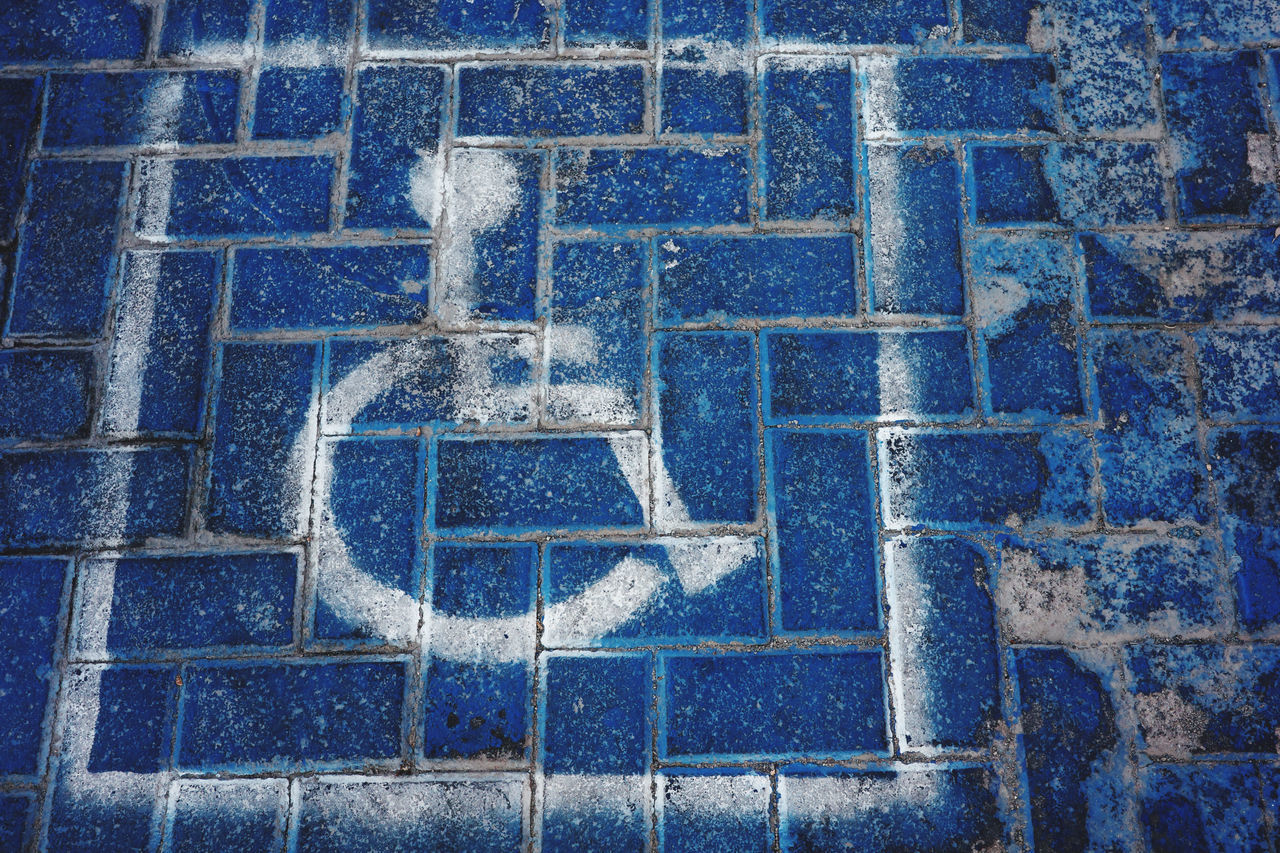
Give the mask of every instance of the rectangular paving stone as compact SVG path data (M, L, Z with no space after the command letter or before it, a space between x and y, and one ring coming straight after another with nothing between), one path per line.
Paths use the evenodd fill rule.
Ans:
M25 176L25 155L33 136L32 129L39 119L40 101L44 86L42 78L0 77L0 151L6 152L5 162L0 168L0 240L9 241L13 239L13 226L19 207L23 200L23 180Z
M1147 767L1143 771L1142 822L1149 848L1156 853L1163 853L1186 849L1222 851L1229 850L1266 850L1265 820L1258 782L1254 769L1247 765L1176 765Z
M326 231L329 223L329 195L334 172L333 158L326 156L235 156L210 159L151 160L141 178L142 192L135 227L140 236L152 239L191 239L272 235L288 237Z
M647 499L639 500L631 483L641 479L645 457L642 436L633 432L604 435L502 438L443 437L436 442L434 475L436 486L434 518L436 529L456 531L509 532L639 527L645 522Z
M880 651L809 651L795 652L712 655L665 653L660 657L664 674L660 710L659 753L665 757L831 755L885 751L887 747L882 662Z
M366 765L398 761L406 674L403 660L290 662L273 664L202 662L184 667L182 694L182 718L175 763L183 769L222 770L286 766L299 769L319 769L345 765Z
M1047 24L1052 28L1052 43L1058 59L1058 86L1061 91L1064 123L1083 135L1127 131L1151 134L1158 130L1156 109L1152 95L1155 73L1148 56L1145 5L1138 0L1079 0L1075 2L1050 4Z
M766 390L765 422L822 424L907 418L938 420L963 418L973 413L973 381L967 331L958 328L917 332L888 331L774 330L762 334L763 373Z
M1090 496L1093 473L1092 454L1086 436L1070 432L994 431L933 431L914 429L881 430L878 445L884 526L898 528L920 525L945 529L989 529L1022 524L1045 525L1078 525L1093 517L1093 500Z
M666 238L658 246L658 272L657 321L665 326L689 322L714 322L725 324L742 319L772 319L823 316L849 317L857 313L857 238L843 235L819 236L754 235L750 236L694 236Z
M431 211L422 209L421 192L415 190L414 180L427 182L423 192L431 192L430 158L438 152L444 100L444 71L437 67L409 65L363 66L357 72L350 162L344 222L348 228L432 228ZM375 2L369 10L369 36L372 43L381 3ZM408 13L414 4L393 3ZM458 0L456 6L467 8Z
M75 647L81 655L122 659L153 657L175 651L220 648L264 649L286 647L291 641L295 586L299 569L297 553L189 554L167 557L142 556L91 560L81 569L78 613L75 624ZM200 614L198 619L189 618L192 612Z
M254 139L315 139L340 130L344 114L343 93L343 70L339 67L297 68L287 67L268 67L261 70L258 79L252 129Z
M931 765L875 765L865 770L790 765L783 769L778 781L781 849L789 853L813 850L847 849L881 853L902 849L931 850L961 850L974 845L1000 845L1004 830L997 805L997 779L988 767L963 764Z
M1261 95L1262 80L1259 54L1251 50L1232 53L1179 53L1161 57L1161 78L1167 125L1176 156L1179 212L1186 221L1258 221L1280 217L1280 200L1277 196L1275 140L1268 134L1266 107Z
M240 84L238 73L232 70L200 71L141 71L51 75L49 97L42 144L46 148L174 143L227 143L234 142Z
M232 251L230 327L236 332L288 329L333 331L424 322L429 315L428 299L431 274L430 246L422 242L391 245L357 245L330 247L285 247L239 248Z
M844 220L856 214L857 202L854 186L854 128L851 68L848 60L825 61L765 58L761 80L763 140L761 169L764 187L764 218L775 220Z
M0 640L0 651L6 662L5 690L0 696L0 776L35 776L41 769L40 754L44 736L45 709L52 681L51 667L58 629L63 591L68 573L66 559L41 557L37 558L0 558L0 612L6 615L7 628ZM16 833L20 840L25 825L25 811Z
M546 46L550 38L550 22L548 10L540 6L511 0L407 0L371 0L367 14L368 44L375 50L404 51L495 51Z
M762 6L763 36L782 42L801 41L844 45L911 44L923 41L935 28L948 26L947 5L941 0L898 0L870 5L848 0L826 3L809 0L765 0Z
M268 63L283 65L308 65L312 57L324 64L341 65L346 58L348 41L354 24L354 8L345 0L271 0L267 6L263 26L264 53Z
M889 649L895 680L896 725L902 749L934 751L952 748L983 749L991 739L1002 718L999 655L994 610L990 594L980 580L987 572L985 553L964 539L945 537L898 538L885 545L885 572L889 609Z
M993 59L970 57L872 57L859 60L859 72L862 77L866 130L869 136L932 135L962 132L981 133L1053 132L1057 127L1052 98L1053 69L1046 57L1034 56Z
M458 72L457 136L484 137L566 138L639 134L644 131L645 95L645 67L638 63L578 63L568 64L487 64L462 66Z
M215 532L278 538L292 536L304 523L303 495L309 491L315 414L313 409L318 369L318 347L302 343L226 343L220 349L220 378L215 403L206 519L208 527Z
M658 495L663 523L685 525L694 522L750 523L756 519L759 479L755 342L748 333L695 332L658 334L654 349L654 391L657 396L658 444L673 493Z
M652 797L651 783L645 775L603 775L559 774L546 776L542 799L540 834L544 853L572 853L581 849L632 851L644 850L649 839L652 823L648 814Z
M251 780L186 780L175 783L171 788L165 830L168 845L174 850L225 847L229 849L273 849L284 835L289 807L288 781L283 779L255 779Z
M1207 521L1207 473L1198 451L1196 406L1189 379L1191 357L1184 337L1156 330L1097 330L1092 332L1089 339L1095 393L1104 427L1096 436L1103 488L1103 509L1111 525L1139 525L1153 521Z
M72 61L102 59L142 59L146 51L152 17L150 11L125 0L54 0L34 6L16 6L0 19L0 58L7 62L46 61Z
M160 54L165 57L186 57L237 58L248 53L251 9L250 0L232 0L214 5L202 3L197 0L172 0L167 4L160 42Z
M1155 0L1152 4L1154 31L1159 49L1164 50L1180 47L1201 48L1212 45L1229 47L1249 42L1265 41L1280 29L1280 11L1266 3L1253 0L1227 0L1221 3L1214 0Z
M565 43L571 47L598 45L616 49L626 48L639 49L645 46L649 33L649 4L644 0L567 0L564 7Z
M174 709L177 691L175 684L176 668L171 666L112 666L99 670L97 723L89 753L87 768L90 773L116 772L155 773L167 766L173 738Z
M191 468L190 451L182 446L113 448L95 448L7 452L0 455L0 504L8 508L0 522L0 546L43 547L130 543L153 537L182 535L185 521L188 477Z
M543 763L548 773L639 775L647 769L650 752L653 663L649 653L602 655L553 653L543 657L543 674L545 678L544 711Z
M959 315L964 313L963 279L961 262L959 174L956 162L948 149L910 145L906 146L871 146L866 151L868 196L866 218L866 273L872 311L890 313Z
M714 148L563 149L556 153L556 217L564 225L589 225L601 228L652 225L738 224L748 220L747 190L749 168L745 149L739 145Z
M114 252L116 215L123 202L125 163L104 161L39 161L33 166L25 220L19 232L19 246L14 265L7 325L7 334L89 338L99 336L105 318L108 289L116 267Z
M732 851L764 853L770 849L771 832L769 828L771 785L767 776L756 771L737 768L674 768L659 774L657 803L659 846L667 853L698 853Z
M1026 227L1038 224L1059 224L1062 219L1059 205L1046 172L1047 147L1038 145L971 145L966 147L968 170L969 220L975 224L1002 227Z
M778 628L785 632L875 631L880 625L880 587L878 570L874 495L869 468L867 439L861 431L790 431L766 430L766 457L774 582L777 586Z
M1047 421L1085 414L1081 378L1081 358L1073 251L1067 238L1001 235L975 238L969 242L969 286L985 406L989 415L1018 420Z
M960 0L960 14L963 24L963 41L973 43L1008 44L1026 44L1031 37L1032 21L1032 10L1037 9L1037 24L1044 10L1036 0Z
M55 439L81 437L87 435L90 419L90 395L95 373L94 351L86 349L16 349L0 351L0 440Z
M1194 333L1205 414L1216 420L1233 420L1256 419L1272 421L1280 419L1280 330L1268 327L1247 326L1235 328L1205 328Z
M725 71L705 63L676 64L673 60L663 64L661 76L661 113L659 124L661 134L697 134L703 137L719 135L743 135L747 133L751 79L748 74L737 71ZM701 54L697 48L691 48L688 55Z
M1209 435L1208 454L1219 484L1221 523L1224 547L1235 590L1238 617L1246 631L1261 632L1280 624L1280 510L1272 487L1267 478L1280 462L1280 434L1272 429L1213 430Z
M713 4L698 0L671 0L661 5L663 39L688 39L721 40L736 44L742 44L747 38L750 16L746 0L726 0Z

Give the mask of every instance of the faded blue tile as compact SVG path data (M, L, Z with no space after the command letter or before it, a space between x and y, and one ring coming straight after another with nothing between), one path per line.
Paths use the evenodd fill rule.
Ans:
M1245 429L1229 431L1214 431L1209 438L1209 457L1218 481L1224 545L1234 582L1239 619L1247 631L1262 631L1280 624L1280 505L1269 477L1280 465L1280 433L1265 429Z
M1154 31L1159 49L1176 47L1199 48L1215 45L1228 47L1248 42L1261 42L1272 38L1276 32L1280 32L1280 10L1266 2L1260 3L1251 0L1153 0L1152 5Z
M437 443L435 470L436 493L434 519L437 528L459 531L505 532L637 527L643 524L646 511L629 484L630 466L643 459L644 447L640 435L627 433L620 435L500 438L442 438Z
M108 288L116 266L114 251L117 212L123 201L125 164L119 162L67 161L40 161L33 168L26 219L19 232L19 244L11 288L11 308L6 329L10 335L45 335L86 338L99 336L105 317Z
M89 427L90 403L89 396L95 371L93 350L0 350L0 439L51 439L85 437Z
M233 251L230 324L235 331L263 331L279 329L337 330L420 323L429 317L428 294L431 272L430 246L424 242L393 245L373 246L239 248Z
M25 167L25 155L34 135L33 130L39 118L40 98L43 88L43 79L36 78L0 77L0 240L7 241L12 240L14 221L22 200L22 185ZM0 30L0 44L3 44L3 34Z
M42 145L47 148L114 145L190 143L227 143L234 142L240 81L237 72L230 70L187 71L139 71L52 75Z
M317 346L299 343L225 343L221 349L221 377L215 405L208 502L206 513L208 527L213 531L267 537L289 537L305 522L303 498L310 490L309 462L313 445L307 434L314 426L313 400L317 369Z
M127 0L52 0L46 3L14 5L0 18L0 58L7 62L42 61L83 61L99 59L141 60L145 54L152 16L150 9Z
M1052 28L1051 44L1036 48L1055 52L1058 60L1058 86L1061 93L1064 123L1083 135L1133 131L1153 133L1158 131L1156 108L1153 99L1155 70L1149 60L1146 25L1146 4L1138 0L1054 0L1043 10L1040 26Z
M819 64L811 60L766 59L761 83L763 136L761 167L764 196L764 217L773 220L846 220L858 211L854 186L854 135L852 79L848 60L836 60Z
M543 763L548 773L597 774L641 774L649 767L653 673L650 654L638 654L592 655L551 654L543 658L543 674L545 678L544 712Z
M973 414L973 383L967 332L961 328L917 332L897 331L771 330L762 335L763 374L766 385L765 422L830 424L857 421L909 418L934 420L957 419Z
M643 853L647 850L651 827L647 806L652 800L651 784L646 777L638 775L587 775L566 774L546 776L542 800L541 842L544 853L577 853L583 849L604 853Z
M698 40L721 40L736 44L744 43L748 35L750 16L746 0L669 0L661 4L662 16L662 32L665 40L685 39Z
M743 72L706 69L698 65L673 65L669 63L664 66L661 79L661 96L662 112L660 127L663 134L740 135L747 133L747 127L750 77Z
M644 67L637 63L577 63L571 64L492 64L464 66L458 71L459 90L457 134L461 136L572 137L602 135L612 136L642 133L644 127L645 83Z
M649 5L647 0L566 0L563 9L565 42L570 47L598 45L613 48L644 48L649 36Z
M186 853L214 853L221 850L279 850L283 848L285 823L289 804L287 781L282 779L259 780L206 780L178 782L171 791L169 823L166 829L167 843L165 850Z
M556 152L556 219L567 225L613 226L722 224L747 222L748 157L742 145L711 149L665 147L629 149L569 149Z
M313 57L334 65L343 65L347 54L347 45L354 23L354 4L348 0L267 0L264 22L264 46L268 63L308 65Z
M413 181L427 158L436 153L441 132L444 77L443 69L425 66L364 66L357 71L345 224L352 228L431 228L430 211L420 209L421 201L415 201ZM411 5L398 2L391 4L407 10ZM376 7L371 13L376 21Z
M970 159L970 220L979 225L1013 226L1036 223L1057 223L1060 218L1057 204L1044 172L1045 146L967 145L967 153Z
M4 688L0 695L0 776L37 774L41 768L40 755L44 737L45 708L54 671L52 666L67 565L65 560L54 558L2 558L0 562L0 613L7 627L0 639L0 654L6 662ZM25 821L17 824L17 836L21 837Z
M1143 774L1142 822L1151 853L1175 853L1192 849L1206 853L1264 853L1269 849L1256 769L1248 765L1185 765L1146 768Z
M773 529L773 571L778 590L778 627L785 632L869 631L880 626L880 589L878 572L874 492L869 471L867 440L861 431L797 431L767 430L766 435L770 523Z
M1268 327L1245 327L1232 328L1204 328L1194 334L1205 414L1216 420L1260 419L1272 421L1280 420L1280 330Z
M660 495L660 511L668 514L667 522L678 525L700 522L750 523L756 519L760 476L757 448L756 352L753 337L747 333L700 332L659 334L655 340L654 392L657 396L659 431L658 444L675 496Z
M176 668L170 667L147 666L113 666L102 669L98 695L98 713L87 768L90 773L118 772L155 773L168 766L173 734Z
M1092 373L1103 427L1096 435L1103 488L1103 509L1110 524L1128 526L1154 521L1207 521L1208 482L1199 453L1195 402L1189 379L1191 357L1184 336L1157 330L1141 331L1097 330L1090 334Z
M961 748L981 749L987 746L1002 719L999 655L993 604L983 581L987 567L985 553L966 540L947 537L901 538L886 544L885 574L889 606L889 650L896 677L896 724L903 750Z
M770 811L771 785L768 777L759 772L737 768L674 768L659 775L659 849L669 853L763 853L771 849Z
M0 796L0 844L4 849L15 850L22 849L24 839L36 797L30 793L19 792Z
M872 311L889 313L962 315L965 309L961 266L959 169L950 149L912 146L871 146L866 151L868 197L866 217L866 272Z
M1000 44L1021 44L1027 42L1031 28L1033 9L1039 16L1042 6L1041 0L960 0L960 15L963 22L964 41Z
M881 653L877 651L823 651L707 655L668 653L661 656L665 674L662 684L662 729L659 734L659 751L662 756L748 756L837 755L849 753L881 752L887 749L885 705Z
M448 50L469 52L478 49L496 50L513 48L546 46L550 39L550 22L548 12L542 5L513 0L380 0L370 0L368 12L368 41L372 48L395 50Z
M935 28L948 26L947 4L941 0L899 0L870 4L849 0L826 2L819 0L766 0L762 5L763 35L777 40L860 45L871 44L911 44L926 40Z
M160 41L160 54L165 57L240 57L247 54L252 4L249 0L225 0L215 4L205 3L200 0L167 0Z
M793 317L852 316L857 312L857 239L846 236L694 236L672 237L659 243L658 323L670 326L685 322L713 322L723 324L742 319L777 319Z
M393 660L257 664L202 662L184 667L182 694L183 711L176 762L183 770L249 769L262 766L316 769L339 765L359 766L397 760L401 750L401 718L406 676L404 662Z
M258 139L314 139L342 129L343 70L335 67L301 68L268 67L262 70L258 78L252 136Z
M102 543L122 544L160 536L181 536L184 527L189 473L191 469L190 451L183 447L168 446L109 449L66 449L43 451L11 452L0 455L0 504L7 508L5 517L0 518L0 543L15 546L32 547Z

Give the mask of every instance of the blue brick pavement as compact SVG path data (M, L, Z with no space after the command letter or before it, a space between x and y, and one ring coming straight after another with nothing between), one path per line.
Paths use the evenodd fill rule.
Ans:
M543 851L1222 851L1280 851L1280 6L1253 0L222 0L44 0L0 13L0 800L0 850Z

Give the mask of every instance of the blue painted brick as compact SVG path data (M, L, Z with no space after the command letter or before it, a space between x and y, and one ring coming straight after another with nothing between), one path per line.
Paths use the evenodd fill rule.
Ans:
M337 330L420 323L429 317L428 290L431 273L430 246L418 242L388 246L298 247L243 248L233 251L230 324L234 331L262 331L278 329Z
M102 431L107 434L122 435L153 433L195 434L203 423L206 384L211 356L210 330L221 271L219 256L211 251L126 252L114 334L116 347L112 354L102 405ZM149 316L149 325L139 329L138 317ZM138 384L142 389L135 402L133 395ZM145 347L141 360L137 347Z
M45 148L170 143L227 143L234 142L240 82L235 70L183 71L98 72L83 74L56 74L51 77L48 109L42 142Z
M811 60L766 59L762 79L763 156L762 161L765 218L776 220L844 220L856 213L853 152L852 82L848 60L839 60L818 64Z
M953 329L911 332L772 330L762 336L762 354L767 387L766 422L837 423L858 420L882 420L911 417L934 419L962 418L973 413L973 384L967 332Z
M354 7L348 0L268 0L263 24L265 55L269 63L306 65L312 56L332 65L342 65L347 55L347 45L354 23Z
M1204 521L1207 517L1208 484L1203 463L1199 457L1195 403L1189 380L1190 358L1184 337L1163 331L1099 330L1090 335L1092 367L1099 409L1105 427L1095 435L1104 490L1103 508L1110 523L1118 525L1135 525L1150 521Z
M1071 653L1061 649L1020 649L1013 654L1018 684L1034 850L1040 853L1051 851L1082 851L1108 846L1107 810L1131 799L1132 781L1112 778L1109 766L1121 760L1124 749L1105 679Z
M1173 853L1191 849L1215 853L1234 851L1266 851L1265 823L1257 777L1253 768L1246 765L1191 765L1193 766L1147 767L1143 773L1142 820L1147 842L1152 853Z
M901 0L872 4L861 3L856 0L841 0L831 3L814 0L766 0L762 6L763 35L779 40L860 45L869 44L911 44L924 40L935 27L946 27L948 23L947 5L941 0Z
M344 594L345 578L353 569L379 585L417 598L422 562L418 547L424 510L425 447L415 438L376 437L326 441L321 445L322 474L328 494L328 504L319 506L322 516L341 536L340 547L321 538L317 571L318 602L316 606L314 633L318 640L382 640L368 625L328 603L333 600L349 602L350 598Z
M969 282L986 406L989 414L1033 420L1054 419L1084 414L1073 255L1068 241L1062 238L1000 236L971 239L969 250L971 276Z
M14 221L21 203L26 151L32 140L33 130L38 118L40 97L43 90L43 79L37 78L0 77L0 167L0 239L7 241L12 240ZM0 45L4 37L0 33Z
M298 570L296 553L248 553L165 557L131 557L90 561L82 571L78 647L85 654L120 658L147 657L174 650L240 647L284 647L291 643L294 596ZM105 648L93 648L102 639L86 636L84 630L96 620L105 604L110 619L105 636ZM198 619L188 618L192 612L200 614Z
M548 378L546 409L548 419L562 423L575 421L631 425L638 423L644 404L644 380L647 361L645 327L648 316L648 246L638 242L592 241L560 243L554 248L547 342Z
M186 666L183 679L182 718L176 761L183 769L219 769L250 768L265 765L303 769L321 768L341 763L372 763L396 760L400 753L401 719L405 687L405 664L400 661L346 661L266 664L200 663Z
M627 433L621 437L571 436L519 438L441 438L437 444L435 524L441 529L519 532L533 530L637 527L643 524L646 512L628 482L631 470L623 470L615 459L615 446L628 467L645 457L640 437Z
M486 64L459 69L458 136L574 137L600 135L612 136L642 133L644 127L645 83L644 67L637 63L580 63L570 64Z
M748 35L750 17L746 0L669 0L661 5L663 36L665 40L690 39L720 40L736 44L744 43Z
M270 779L266 780L204 780L179 782L172 788L166 850L211 853L220 850L278 850L282 848L288 802L287 781Z
M651 784L646 777L638 775L547 775L543 788L541 832L541 845L544 853L575 853L584 849L604 853L641 853L647 849L651 828L648 810L652 797Z
M767 430L766 435L770 503L769 519L774 532L774 574L778 587L779 627L784 631L830 632L875 630L880 625L880 596L877 566L876 519L866 440L862 432L842 431L827 432Z
M549 773L599 774L642 774L649 765L653 673L650 655L643 654L590 655L553 654L544 658L545 691L544 704L544 766Z
M331 156L235 156L212 159L157 160L150 163L150 169L170 168L171 180L148 180L146 173L142 177L142 194L135 227L141 236L153 238L191 239L264 235L296 236L328 230L329 198L334 169Z
M1270 327L1241 327L1233 329L1206 328L1194 333L1205 414L1216 420L1231 420L1255 418L1272 421L1280 419L1280 333Z
M665 224L745 223L748 217L747 194L749 169L745 149L738 145L714 149L666 148L562 150L557 153L556 169L557 219L564 224L603 226Z
M933 537L898 539L886 544L886 579L890 612L890 653L897 679L895 705L902 749L984 748L1001 720L1001 692L996 627L992 601L982 581L986 573L986 556L977 547L963 539Z
M116 772L155 773L168 765L173 733L176 670L171 667L128 667L112 666L100 670L97 721L87 767L90 773Z
M558 543L547 546L543 575L544 629L541 642L550 647L616 646L673 642L701 642L714 639L724 642L762 640L765 634L763 549L759 539L662 539L653 544L635 545L616 543ZM590 600L588 591L615 572L626 573L634 563L644 564L644 571L635 575L653 582L657 589L620 625L597 637L576 623L575 614ZM576 597L585 595L589 598L574 603Z
M251 0L226 0L217 4L202 3L198 0L168 0L160 42L160 54L166 57L189 57L209 55L238 57L248 49L246 42L249 36L251 8Z
M793 766L784 768L779 780L781 849L787 853L833 850L857 850L869 853L896 853L900 851L958 851L1000 845L1004 831L997 808L997 781L993 772L979 765L874 765L866 770Z
M461 850L494 853L517 850L521 847L522 783L518 777L505 776L495 780L476 780L442 777L428 779L376 780L359 777L317 777L302 780L297 822L297 849L306 853L403 849L433 853L450 853ZM413 816L405 820L387 819L392 815Z
M113 256L116 216L123 197L125 167L122 162L40 161L33 169L26 219L19 233L19 246L11 288L11 305L7 331L11 334L97 337L105 318L107 290L115 267Z
M1051 44L1034 48L1056 52L1059 72L1056 82L1061 93L1064 123L1082 134L1098 134L1128 131L1149 134L1159 131L1153 95L1155 72L1148 58L1146 5L1139 0L1079 0L1071 3L1054 3L1041 23L1052 28Z
M22 849L25 835L35 801L33 794L19 792L0 797L0 844L4 849L15 850Z
M1280 503L1267 476L1280 465L1280 433L1265 428L1211 432L1208 454L1219 485L1224 547L1233 577L1239 618L1246 630L1260 631L1280 624Z
M84 437L89 427L89 395L95 371L93 353L89 350L0 350L0 439L50 439Z
M887 748L882 659L879 651L810 651L721 655L665 654L659 750L663 756L747 756L824 755L883 751Z
M661 79L661 95L662 113L660 123L662 133L713 135L741 135L746 133L749 95L749 78L747 74L735 71L706 70L699 65L681 66L668 63L664 66Z
M658 398L659 444L666 470L687 516L668 504L665 494L660 502L672 523L717 522L751 523L756 517L760 474L757 456L756 385L756 359L754 339L747 333L703 333L659 334L655 345L654 390Z
M912 145L901 147L874 146L867 149L868 185L866 258L868 287L873 310L878 312L958 315L964 312L963 278L961 269L959 171L950 150Z
M1280 28L1280 11L1268 4L1260 4L1245 0L1155 0L1152 4L1154 30L1159 48L1185 47L1201 49L1215 44L1228 47L1247 42L1269 41Z
M973 184L970 190L970 220L979 225L1018 225L1036 223L1056 223L1059 219L1058 206L1044 173L1044 158L1047 149L1043 146L998 146L983 145L968 147L970 176Z
M565 42L570 47L598 45L614 48L644 48L649 35L649 12L647 0L566 0L563 9Z
M1053 131L1056 127L1051 86L1055 71L1045 57L1015 57L1000 59L919 56L915 57L869 57L858 66L862 75L867 131L869 135L930 134L959 132L1008 133L1023 131Z
M426 425L456 425L468 420L484 423L527 423L533 415L535 388L532 379L535 345L531 335L474 335L455 336L424 336L406 339L336 338L330 343L324 391L328 394L327 425L332 428L379 429L411 428ZM370 398L366 384L373 366L380 391ZM352 398L369 401L356 411L346 402ZM481 394L485 399L473 399L473 394Z
M825 237L764 235L760 236L693 236L668 238L659 247L658 321L662 325L709 321L723 324L741 319L777 319L790 317L851 316L857 312L857 239L844 236Z
M1275 754L1280 735L1280 693L1275 688L1280 672L1280 651L1273 646L1171 645L1148 644L1129 647L1128 660L1142 746L1150 756L1178 758L1219 754Z
M426 213L415 204L412 179L424 158L436 152L441 131L444 73L439 67L403 66L365 66L357 71L357 91L352 133L352 146L346 205L346 226L360 228L431 227ZM408 8L410 4L396 3L401 7Z
M1262 175L1256 165L1257 160L1274 161L1274 142L1268 135L1266 112L1260 97L1261 82L1258 53L1251 51L1232 53L1184 53L1162 56L1161 65L1166 118L1178 165L1177 178L1180 214L1188 221L1253 221L1280 216L1280 203L1274 175Z
M425 674L423 751L427 758L476 758L521 760L526 756L529 742L528 715L532 675L526 661L489 661L490 648L475 648L473 660L457 660L429 653ZM537 568L537 548L532 544L497 546L440 543L434 548L431 593L432 614L426 618L429 633L440 624L439 618L525 619L527 635L521 644L531 648L535 626L528 615L534 611Z
M125 0L54 0L48 3L14 6L0 20L0 58L7 62L40 61L66 61L108 59L142 59L146 50L152 16L150 10Z
M756 771L734 768L682 768L662 773L659 777L659 849L669 853L765 853L770 849L769 811L772 794L768 777ZM728 809L707 808L707 803L726 804Z
M177 447L133 447L125 449L72 449L37 452L13 452L0 455L0 505L7 507L7 516L0 520L0 543L27 547L100 543L124 544L158 536L176 536L182 534L186 515L187 478L190 471L190 451Z
M960 0L960 15L963 22L964 41L1000 44L1021 44L1027 42L1032 22L1032 11L1042 9L1039 0Z
M207 518L208 527L215 532L285 538L294 533L302 522L301 500L310 487L309 466L312 443L304 438L313 425L314 413L310 411L316 382L317 348L311 344L227 343L221 348L221 378L215 408ZM304 441L299 453L294 450L300 439Z
M0 558L0 613L8 626L0 641L0 654L7 663L3 689L0 693L0 776L37 774L40 767L40 752L44 734L42 724L53 671L51 667L66 572L66 561L54 558ZM17 831L20 838L22 827L20 823Z
M371 0L368 11L368 41L372 48L395 50L454 50L469 51L477 49L498 50L510 48L546 46L550 38L550 20L546 9L540 5L509 0Z
M258 139L308 139L317 138L339 130L342 119L343 70L335 67L303 68L268 67L262 70L258 79L252 135Z
M919 525L949 529L984 529L1022 524L1080 524L1093 516L1092 500L1088 494L1092 476L1092 455L1086 438L1070 432L932 432L921 430L891 430L880 433L879 450L885 521L887 527Z

